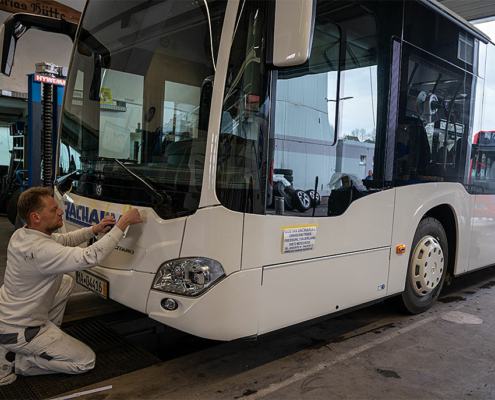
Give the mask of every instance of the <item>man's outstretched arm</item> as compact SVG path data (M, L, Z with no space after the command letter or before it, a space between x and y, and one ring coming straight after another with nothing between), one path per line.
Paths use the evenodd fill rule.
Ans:
M91 239L99 233L105 233L109 231L115 223L115 218L111 216L107 216L101 220L99 224L91 227L78 229L78 230L63 234L53 233L51 238L64 246L68 246L73 247L78 246L82 244Z
M47 275L71 272L81 270L99 265L113 250L123 236L126 229L131 225L143 222L137 209L132 209L124 214L113 229L112 229L102 238L87 248L71 247L64 246L60 243L52 241L43 241L35 253L36 264L41 273Z

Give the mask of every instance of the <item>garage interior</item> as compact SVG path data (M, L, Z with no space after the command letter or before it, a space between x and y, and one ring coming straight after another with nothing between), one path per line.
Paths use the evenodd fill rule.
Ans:
M444 288L438 300L428 312L414 316L401 314L387 301L354 311L338 314L332 318L315 320L261 336L255 340L216 341L199 338L166 326L116 302L105 299L77 284L69 300L62 328L66 332L89 345L97 355L96 368L87 374L73 375L54 374L31 377L19 376L13 384L0 387L0 399L66 399L76 397L91 399L249 399L374 399L492 399L495 395L495 350L491 344L495 341L495 266L459 277ZM16 228L15 216L9 216L9 200L17 189L15 171L28 169L27 132L28 117L28 74L34 74L36 63L49 62L59 66L68 66L72 48L70 39L61 35L31 30L17 48L16 65L11 77L0 76L0 226L0 287L4 280L8 243ZM441 5L481 28L495 19L495 2L486 0L440 0ZM42 3L45 7L61 5L74 11L74 19L79 18L86 0L23 0L28 3ZM0 3L0 24L12 14L13 9Z

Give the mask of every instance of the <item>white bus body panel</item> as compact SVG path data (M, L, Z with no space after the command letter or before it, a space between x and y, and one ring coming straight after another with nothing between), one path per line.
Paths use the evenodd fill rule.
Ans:
M471 223L471 213L474 206L474 196L469 195L461 184L453 183L428 183L407 186L396 188L396 203L394 223L392 237L392 246L388 287L388 294L400 293L404 290L409 257L412 243L417 227L423 216L430 210L437 206L444 204L450 206L454 213L457 232L457 250L454 275L467 272L469 263L469 256L471 237L470 227ZM406 252L398 255L395 250L396 246L401 244L406 245Z
M470 255L469 270L473 270L495 264L495 195L476 195L475 198L475 206L473 210L472 225L471 251Z
M183 234L185 228L186 218L166 220L161 220L153 210L137 207L144 222L130 227L125 237L119 241L119 245L123 250L113 252L100 264L105 267L151 273L155 273L163 262L179 257ZM135 255L141 255L137 263L133 265L125 262L127 258L134 257L125 251L129 249L136 252Z
M101 267L95 267L90 269L93 272L109 281L109 298L135 310L145 313L149 294L155 274L147 273L143 273L135 271L125 271Z
M154 274L163 262L179 257L186 218L163 220L150 208L136 207L140 212L143 223L134 225L129 228L125 237L118 242L119 249L113 252L103 261L101 266L113 269L145 272ZM82 228L87 221L81 217L85 216L80 209L95 210L99 219L104 212L112 213L118 219L127 207L121 204L109 203L69 194L61 197L59 192L55 190L55 198L61 208L65 211L63 232L68 232ZM68 207L73 206L79 211L74 214ZM70 214L75 218L68 217Z
M198 256L210 258L220 262L224 269L227 276L234 272L239 271L241 262L243 214L231 211L221 206L199 209L199 210L187 219L182 248L180 253L180 257L194 257Z
M203 180L199 207L202 208L220 204L216 194L216 174L219 137L221 124L223 105L223 99L225 91L225 84L230 56L230 52L233 39L234 31L239 0L229 0L227 5L216 65L212 96L208 131Z
M386 296L385 287L388 275L389 255L390 247L319 259L309 260L264 268L263 275L262 298L259 332L261 334L325 315L377 299Z
M200 297L185 297L163 292L151 291L149 298L147 312L150 317L167 325L183 331L209 339L220 340L231 340L257 334L261 293L262 270L260 268L235 273L229 276ZM163 298L172 298L178 302L179 306L175 311L166 311L160 305Z
M316 218L306 217L295 217L272 215L259 215L245 214L245 220L242 269L248 269L335 255L390 246L393 217L395 190L387 190L364 197L353 202L343 215L331 217ZM313 250L282 254L283 233L282 227L306 225L308 224L318 224L316 235L316 244Z
M386 296L394 205L395 190L387 190L354 201L343 215L324 218L315 218L250 215L245 215L244 241L242 266L243 270L264 266L259 334L265 333ZM318 224L316 234L316 243L313 250L290 253L282 253L283 237L282 227L307 225L305 224Z

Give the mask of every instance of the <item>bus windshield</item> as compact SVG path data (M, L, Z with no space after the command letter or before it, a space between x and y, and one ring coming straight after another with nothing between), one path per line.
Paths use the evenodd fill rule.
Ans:
M59 177L71 174L69 179L59 179L58 189L63 193L67 191L102 201L152 206L162 218L171 218L192 213L198 208L201 191L211 91L221 33L227 1L208 0L187 2L181 0L147 1L89 0L80 27L71 62L62 114L59 156ZM157 198L168 200L157 202Z

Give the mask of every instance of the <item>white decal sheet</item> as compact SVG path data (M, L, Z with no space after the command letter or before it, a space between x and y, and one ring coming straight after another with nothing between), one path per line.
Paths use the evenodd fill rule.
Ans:
M312 225L289 226L282 227L283 235L282 253L289 253L301 251L313 250L315 246L316 242L316 237L318 224L310 224Z

